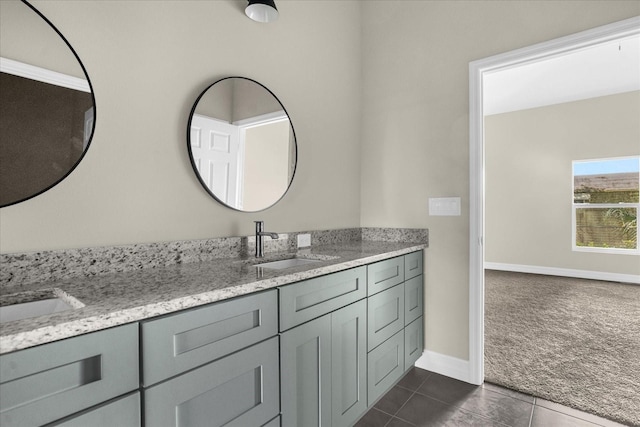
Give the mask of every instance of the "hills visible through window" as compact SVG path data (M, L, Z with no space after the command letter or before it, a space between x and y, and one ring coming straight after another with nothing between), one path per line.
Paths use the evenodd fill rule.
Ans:
M638 253L637 220L639 207L640 169L640 156L620 158L573 161L573 250L633 253Z

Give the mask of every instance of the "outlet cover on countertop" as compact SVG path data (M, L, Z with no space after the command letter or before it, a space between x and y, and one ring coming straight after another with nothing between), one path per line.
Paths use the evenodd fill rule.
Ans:
M461 197L448 197L446 198L429 198L429 216L461 216Z

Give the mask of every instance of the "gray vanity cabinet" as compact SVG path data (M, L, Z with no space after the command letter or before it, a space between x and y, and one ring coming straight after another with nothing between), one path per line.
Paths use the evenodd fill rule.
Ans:
M366 392L366 301L362 300L282 333L281 338L281 374L282 426L329 426L338 427L352 425L367 409Z
M130 324L59 341L0 356L0 423L3 427L18 426L38 426L53 422L138 389L139 385L138 336L138 324ZM132 418L125 423L133 426L140 423L139 413L135 409L129 412ZM128 402L134 407L140 403Z
M278 415L279 405L278 336L232 354L209 364L144 390L145 402L145 427L166 426L209 426L213 427L224 426L233 427L262 426Z
M168 426L263 426L275 418L280 412L279 353L277 302L277 290L269 290L146 321L141 324L145 427Z

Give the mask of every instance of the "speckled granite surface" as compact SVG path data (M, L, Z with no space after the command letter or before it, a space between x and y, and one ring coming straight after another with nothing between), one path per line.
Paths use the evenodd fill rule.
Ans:
M0 294L0 301L16 301L29 293L52 289L68 294L82 303L84 307L44 316L5 323L0 327L0 354L140 320L291 283L405 254L428 247L428 234L426 230L348 229L312 232L312 248L295 251L295 232L285 236L265 258L258 261L250 253L250 244L242 244L252 238L231 238L109 248L96 248L48 253L2 255L3 280ZM290 258L294 256L319 259L318 263L280 270L254 268L255 263ZM35 281L33 271L41 268L48 272ZM100 265L94 270L86 271L87 266ZM68 268L60 270L60 264L65 264ZM23 269L31 274L18 274ZM5 276L12 279L5 282Z

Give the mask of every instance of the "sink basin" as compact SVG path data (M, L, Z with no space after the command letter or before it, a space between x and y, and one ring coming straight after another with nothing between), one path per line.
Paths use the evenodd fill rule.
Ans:
M70 310L85 306L81 302L57 288L47 289L34 292L27 292L11 295L3 296L0 308L0 324L13 321L31 318Z
M321 262L320 260L301 258L292 258L290 259L286 259L259 264L255 264L254 267L266 268L271 269L283 269Z

